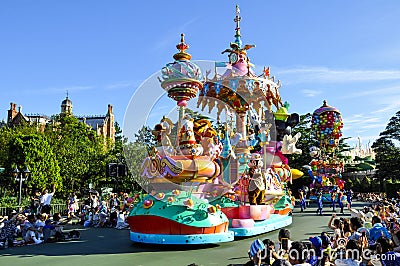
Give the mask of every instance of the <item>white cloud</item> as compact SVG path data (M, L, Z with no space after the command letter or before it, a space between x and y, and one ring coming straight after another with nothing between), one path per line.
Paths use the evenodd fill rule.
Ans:
M366 129L377 128L381 128L383 130L386 126L386 124L372 124L368 125L364 125L359 128ZM363 132L365 132L364 130Z
M143 81L138 82L126 81L120 81L122 82L117 82L113 84L106 85L105 88L109 90L116 90L120 89L133 88L138 86Z
M317 90L303 89L305 90L300 91L308 97L313 97L322 93L322 91Z
M24 93L33 93L37 94L38 93L47 93L45 94L54 93L58 93L62 92L63 93L67 93L85 91L91 90L95 88L95 86L66 86L62 87L53 87L37 89L32 89L24 90Z
M394 80L400 80L400 70L378 70L336 69L332 69L325 67L297 67L299 68L283 69L276 71L278 76L291 76L285 78L286 81L291 83L314 82L312 83L318 82L331 83L333 82L338 83L361 82L371 81Z

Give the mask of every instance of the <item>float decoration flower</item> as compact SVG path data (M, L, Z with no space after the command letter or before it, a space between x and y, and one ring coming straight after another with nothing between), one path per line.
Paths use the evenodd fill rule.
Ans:
M191 199L189 198L184 201L184 205L189 208L193 208L194 206L194 201Z
M216 213L217 209L215 206L212 205L207 208L207 209L209 213L214 214Z
M177 189L174 189L172 192L173 195L178 196L181 194L181 191Z
M161 200L164 199L165 195L166 194L162 192L158 192L160 193L157 193L155 197L157 200Z

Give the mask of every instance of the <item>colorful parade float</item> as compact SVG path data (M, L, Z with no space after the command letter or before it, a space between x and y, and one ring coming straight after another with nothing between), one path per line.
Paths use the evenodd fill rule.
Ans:
M213 77L208 77L213 71L207 70L204 78L200 67L191 61L191 56L186 51L188 47L182 34L181 41L177 46L178 52L173 56L175 61L166 65L162 70L159 82L170 98L177 102L179 117L175 123L165 116L154 127L153 133L156 135L158 144L143 162L140 183L147 192L133 207L128 218L131 240L135 242L162 244L202 244L232 241L236 237L253 236L284 227L292 223L291 213L294 205L294 198L288 193L287 184L304 174L300 171L289 167L285 154L302 153L295 145L300 135L291 136L291 128L299 123L299 114L288 113L289 103L283 103L279 93L280 81L275 82L274 77L270 77L269 68L265 67L261 75L256 75L247 53L255 45L242 45L239 23L241 19L237 6L235 20L236 26L235 41L230 43L229 48L222 52L228 54L229 62L215 62ZM187 107L188 101L197 97L197 109L217 116L216 122L203 117L192 117Z
M316 194L319 190L322 195L322 201L332 203L332 195L342 195L340 199L345 200L345 196L340 191L344 189L345 182L342 177L342 174L344 170L344 162L338 158L337 148L342 134L343 123L341 114L337 108L328 105L326 101L324 101L322 106L314 111L312 117L311 125L314 136L318 143L318 147L314 146L310 148L310 153L312 160L307 168L309 174L312 180L312 184L310 185L311 191L310 200L317 200Z

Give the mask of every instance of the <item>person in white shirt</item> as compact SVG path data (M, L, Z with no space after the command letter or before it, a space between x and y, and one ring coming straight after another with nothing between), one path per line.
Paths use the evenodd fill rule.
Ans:
M48 193L48 189L46 189L44 190L40 200L41 212L42 213L50 214L51 208L51 200L54 195L55 191L55 185L53 185L53 189L52 193Z
M125 216L124 212L120 210L120 206L118 206L116 207L117 217L117 224L115 228L118 229L123 229L128 227L130 225L125 222Z

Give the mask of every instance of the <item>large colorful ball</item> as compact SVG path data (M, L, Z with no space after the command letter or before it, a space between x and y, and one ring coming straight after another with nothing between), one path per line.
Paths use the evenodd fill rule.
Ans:
M320 144L328 151L332 151L338 145L339 141L338 141L342 134L341 129L343 125L341 114L337 108L330 106L324 101L323 105L319 108L315 110L313 114L311 123L312 123L311 127L314 132L314 134Z

